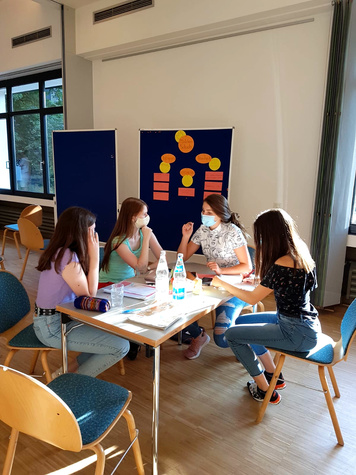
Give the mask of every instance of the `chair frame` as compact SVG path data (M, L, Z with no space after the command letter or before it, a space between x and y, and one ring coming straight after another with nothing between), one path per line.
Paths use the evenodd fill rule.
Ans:
M295 355L291 355L275 348L269 348L270 351L276 352L274 360L275 360L276 368L271 380L263 402L257 416L256 422L260 423L263 418L269 402L275 388L276 384L285 362L286 357L290 357L294 359L318 366L318 372L320 381L337 440L338 444L343 446L344 442L337 416L326 377L325 372L325 368L327 368L334 392L336 398L340 398L341 396L333 369L333 366L341 361L346 361L347 359L350 347L356 335L356 330L354 330L349 342L345 353L339 355L340 348L342 347L342 336L340 339L335 345L334 350L334 360L329 364L323 364L306 359Z
M28 326L21 323L26 319L28 314L26 314L15 325L7 330L0 334L2 337L6 339L6 346L8 353L6 356L4 364L5 366L9 366L13 358L17 352L22 350L33 351L34 355L31 362L29 373L33 376L35 369L39 356L44 371L44 375L48 384L52 380L50 368L49 368L47 356L50 351L55 351L59 352L60 350L50 347L41 348L35 347L24 347L10 346L8 343L13 337L21 331ZM0 273L4 272L11 275L18 280L16 276L10 272L5 270L0 270ZM23 287L23 285L19 280L19 282Z
M100 443L108 434L122 416L126 419L131 444L124 454L132 447L138 474L144 475L144 468L134 418L128 408L132 398L132 393L128 390L128 397L121 410L104 432L93 442L83 445L79 425L70 407L50 388L30 376L10 368L0 365L0 379L7 382L6 388L11 387L13 391L21 390L17 397L20 403L21 411L19 415L10 405L2 411L2 420L11 427L11 434L3 470L3 475L10 475L14 460L17 442L20 432L27 434L61 449L76 452L88 449L92 450L97 456L95 475L103 475L105 466L105 452ZM42 410L43 406L44 417L38 417L38 412ZM30 415L34 410L37 417L31 419ZM43 418L48 418L48 424L43 424ZM41 409L36 409L37 403L41 406ZM3 404L7 404L6 398Z
M36 224L29 220L25 218L19 218L18 223L21 243L26 247L26 253L22 268L21 274L19 280L22 281L25 270L30 252L31 251L41 251L44 247L44 240L42 235L39 229Z
M38 227L40 227L42 223L42 207L39 205L28 205L21 213L19 218L24 218L28 219L34 223ZM3 257L4 253L6 244L6 236L8 231L12 231L15 243L19 258L20 259L22 258L18 240L19 232L18 230L11 229L10 226L15 226L12 224L5 226L2 243L2 250L1 254Z

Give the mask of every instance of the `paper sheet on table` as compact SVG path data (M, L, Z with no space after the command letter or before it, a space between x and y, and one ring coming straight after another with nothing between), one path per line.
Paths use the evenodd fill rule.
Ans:
M166 329L177 321L182 317L182 312L179 312L176 305L169 303L165 303L154 306L150 306L149 308L140 310L140 311L128 314L127 315L128 320L132 322L137 323L141 325L145 325L164 330Z
M134 283L130 282L126 283L127 281L122 282L125 286L124 291L124 296L130 298L138 299L143 300L147 299L155 295L155 287L149 286L144 284ZM111 293L111 286L102 289L106 293Z

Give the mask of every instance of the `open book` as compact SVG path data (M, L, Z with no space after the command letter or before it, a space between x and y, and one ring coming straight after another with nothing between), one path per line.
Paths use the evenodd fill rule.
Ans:
M132 322L137 323L141 325L145 325L163 330L165 330L170 326L180 319L182 315L177 306L171 303L164 303L151 306L146 309L140 309L136 312L129 313L127 316L128 320Z

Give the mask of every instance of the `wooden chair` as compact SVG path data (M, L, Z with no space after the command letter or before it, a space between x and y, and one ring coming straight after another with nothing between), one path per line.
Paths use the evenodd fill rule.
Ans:
M21 218L29 219L31 221L38 227L40 227L42 223L42 207L39 205L29 205L21 212L20 217ZM4 230L2 246L2 251L1 255L4 255L5 248L6 242L6 236L8 231L12 231L14 238L19 258L21 259L21 253L18 241L19 232L18 223L13 224L5 225Z
M47 356L50 351L60 351L53 348L44 346L37 337L34 331L32 324L26 326L26 318L31 309L29 299L26 291L21 282L14 275L7 271L0 271L0 336L5 338L8 351L5 361L5 366L9 366L14 355L21 350L33 351L34 355L29 372L33 374L39 355L47 382L51 382L51 372L48 365Z
M325 374L325 367L328 371L336 398L340 398L340 393L333 369L333 366L342 361L346 361L351 344L356 334L356 298L348 308L341 322L341 338L336 342L326 334L321 334L319 341L317 346L308 352L283 351L277 348L268 348L276 353L276 368L274 373L268 390L258 414L256 422L261 422L274 389L279 375L282 370L286 357L291 357L295 359L317 365L319 377L338 443L343 446L344 442L340 428Z
M61 449L76 452L88 449L93 450L97 456L95 475L100 475L104 473L105 463L105 452L100 443L113 428L122 415L126 420L132 448L138 473L144 475L144 470L135 422L131 412L127 409L132 397L131 391L114 384L88 376L74 373L67 373L59 376L46 386L42 383L29 376L7 367L0 365L0 419L12 428L3 471L3 475L11 474L19 432L24 433Z
M0 258L0 268L3 270L5 270L4 261L4 259L1 255Z
M21 281L23 277L27 263L28 258L31 251L37 251L44 250L48 244L49 240L44 240L40 231L35 223L26 218L19 218L18 225L21 243L26 247L26 253L21 273L20 280Z

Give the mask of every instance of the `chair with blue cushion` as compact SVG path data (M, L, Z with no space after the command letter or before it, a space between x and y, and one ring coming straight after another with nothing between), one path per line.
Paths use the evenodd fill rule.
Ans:
M20 214L20 218L25 218L30 220L38 227L40 227L42 223L42 207L39 205L30 205L25 208ZM18 223L13 224L5 225L4 230L1 255L4 255L5 248L6 242L6 238L8 231L13 232L13 235L18 254L18 255L21 260L21 253L18 241L19 232Z
M51 382L47 386L33 378L10 368L0 365L0 419L12 428L3 471L3 475L9 475L12 469L18 437L20 432L31 436L61 449L76 452L88 449L93 450L97 457L95 475L103 475L105 466L105 452L100 442L105 438L122 416L126 419L130 439L138 474L144 474L144 470L134 418L128 408L132 395L130 391L115 384L84 375L73 373L62 374ZM122 457L115 469L121 463Z
M325 373L325 368L327 368L336 398L340 398L340 393L333 369L333 366L342 361L346 361L351 344L356 334L356 298L348 308L342 320L340 329L341 337L336 343L329 335L321 333L317 346L308 352L283 351L277 348L268 347L269 349L276 352L276 368L269 387L259 412L256 422L261 422L274 389L278 378L282 370L286 357L291 357L295 359L313 364L318 366L319 377L336 436L339 445L344 445L343 439Z
M51 381L51 372L48 365L47 356L49 351L60 351L53 348L44 346L37 337L31 324L24 328L26 315L31 311L30 302L27 293L21 282L14 275L7 271L0 270L0 336L5 338L7 349L9 350L4 363L7 367L16 353L21 350L29 350L35 352L30 369L30 374L33 374L38 358L40 356L47 383Z

